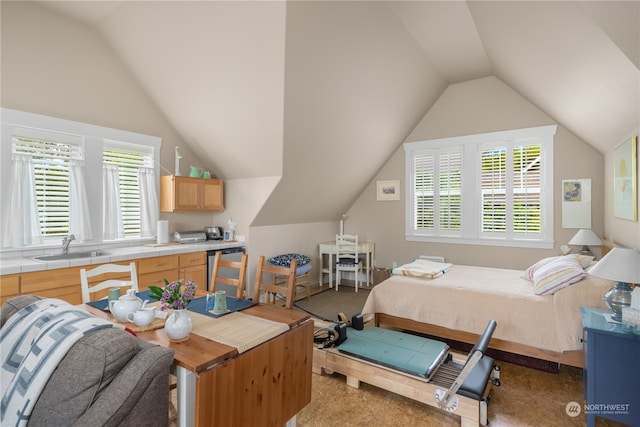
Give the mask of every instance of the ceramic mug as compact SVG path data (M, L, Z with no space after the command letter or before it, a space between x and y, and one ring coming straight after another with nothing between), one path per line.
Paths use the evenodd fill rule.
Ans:
M223 313L227 311L226 295L226 291L217 291L216 290L215 295L214 310L213 308L214 313Z
M203 173L203 169L199 168L195 166L190 166L190 171L189 176L192 177L201 177Z
M121 289L118 287L113 287L115 288L110 288L109 291L108 301L117 300L120 298L121 294Z
M209 171L204 171L202 174L202 178L208 179L211 178L211 175Z
M127 315L128 320L133 323L137 326L142 327L146 326L152 323L155 317L155 313L156 307L146 307L138 310Z

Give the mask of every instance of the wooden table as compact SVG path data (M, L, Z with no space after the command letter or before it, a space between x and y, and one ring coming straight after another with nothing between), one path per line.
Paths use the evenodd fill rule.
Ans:
M329 274L329 288L333 287L333 271L334 265L333 256L337 251L337 246L335 241L319 242L319 256L320 260L319 277L319 285L323 286L323 274ZM366 280L367 286L373 283L373 270L375 258L375 243L366 241L358 241L358 252L365 255L365 262ZM328 254L328 267L323 267L323 255Z
M313 334L313 322L307 314L270 305L261 304L245 309L241 313L287 324L290 330L241 354L234 348L191 333L189 340L179 343L170 342L163 328L138 333L138 337L146 341L175 349L174 361L176 369L178 401L178 420L180 426L226 426L283 425L293 418L311 399L311 385ZM86 305L86 309L101 317L110 318L110 314Z

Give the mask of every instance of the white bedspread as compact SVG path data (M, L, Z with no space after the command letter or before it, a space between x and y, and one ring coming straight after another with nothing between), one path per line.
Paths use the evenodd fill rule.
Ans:
M373 288L362 311L366 318L375 313L383 313L420 322L481 335L489 319L497 320L497 327L493 336L499 339L557 352L581 349L582 326L580 314L580 306L606 308L602 296L613 286L613 282L591 276L549 296L538 296L533 293L533 284L522 278L524 271L470 266L454 265L448 272L434 279L394 275Z

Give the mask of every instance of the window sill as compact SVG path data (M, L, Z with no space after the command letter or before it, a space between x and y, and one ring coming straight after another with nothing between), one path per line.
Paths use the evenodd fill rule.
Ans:
M536 249L554 249L555 241L526 240L526 239L511 240L491 238L474 238L452 237L420 236L412 235L406 235L405 237L406 241L428 242L433 243L459 244L484 246L507 247L512 247Z

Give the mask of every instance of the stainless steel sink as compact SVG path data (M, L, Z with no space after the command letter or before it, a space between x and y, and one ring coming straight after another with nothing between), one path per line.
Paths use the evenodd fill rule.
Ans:
M93 251L77 252L63 253L48 255L39 256L32 258L39 261L44 261L67 260L83 258L89 258L104 255L104 253L98 250Z

